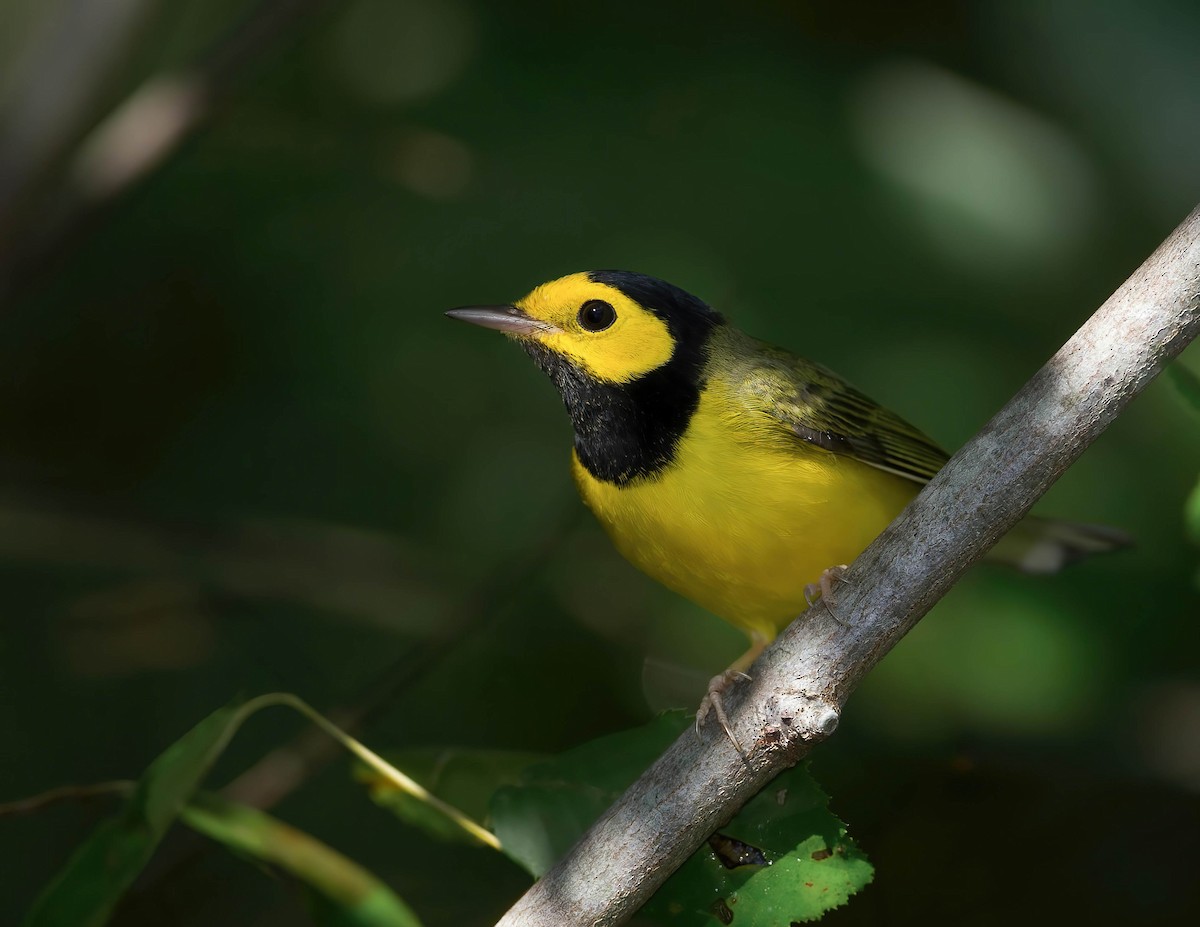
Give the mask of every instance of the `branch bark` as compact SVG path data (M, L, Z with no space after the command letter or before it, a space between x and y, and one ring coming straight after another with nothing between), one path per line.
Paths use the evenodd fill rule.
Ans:
M586 927L624 923L698 846L783 769L794 764L835 730L844 704L861 679L1030 507L1127 405L1200 331L1200 206L950 462L877 540L852 564L839 591L836 620L820 602L789 627L755 664L752 682L733 691L727 701L733 732L747 752L741 757L717 725L706 725L702 741L686 733L604 814L574 848L519 900L497 927Z

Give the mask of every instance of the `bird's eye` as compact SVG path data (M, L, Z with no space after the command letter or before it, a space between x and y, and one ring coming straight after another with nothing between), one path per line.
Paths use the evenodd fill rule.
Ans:
M600 300L589 300L583 304L578 313L579 324L587 331L598 332L608 328L616 321L616 312L613 306L607 302Z

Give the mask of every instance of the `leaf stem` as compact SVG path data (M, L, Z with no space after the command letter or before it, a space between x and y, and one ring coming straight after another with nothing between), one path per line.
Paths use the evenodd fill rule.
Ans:
M481 843L495 850L500 850L500 842L495 835L462 812L439 798L318 712L301 699L290 693L279 692L266 694L247 701L242 710L248 713L272 705L281 705L289 707L302 714L398 788L424 802L448 818Z

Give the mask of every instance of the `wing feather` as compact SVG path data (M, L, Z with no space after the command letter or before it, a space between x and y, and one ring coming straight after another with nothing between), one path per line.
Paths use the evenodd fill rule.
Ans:
M738 372L741 394L775 420L783 428L805 444L851 458L918 483L927 482L948 461L948 454L924 433L874 401L825 368L777 348L758 343L753 351L740 351L743 361Z

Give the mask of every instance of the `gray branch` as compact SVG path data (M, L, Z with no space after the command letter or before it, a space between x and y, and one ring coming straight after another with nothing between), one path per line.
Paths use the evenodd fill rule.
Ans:
M1200 331L1200 206L954 458L851 567L839 592L836 619L820 603L791 625L754 665L752 682L736 688L728 700L732 730L747 752L741 757L715 723L704 726L703 741L687 732L601 817L587 834L499 921L499 927L586 927L624 923L698 846L782 770L794 764L835 730L844 704L861 679L1031 506L1123 409Z
M0 102L3 118L0 128L0 242L13 232L12 225L17 204L58 160L87 124L90 110L115 63L120 60L152 5L148 0L60 0L46 16L40 37L23 62L10 98Z

